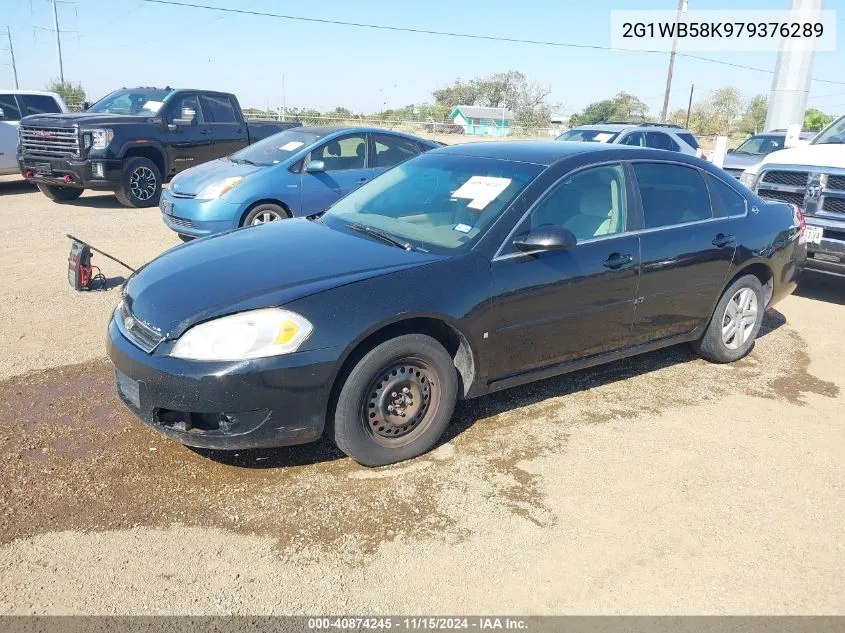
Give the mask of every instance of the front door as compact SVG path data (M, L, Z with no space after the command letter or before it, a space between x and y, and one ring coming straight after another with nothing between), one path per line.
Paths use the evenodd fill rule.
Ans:
M715 213L704 177L711 178L693 166L664 162L633 162L632 167L641 197L644 229L641 234L642 266L636 312L635 342L646 342L688 333L708 318L723 287L735 252L734 221L730 216L736 211ZM737 193L733 192L743 206L745 201Z
M546 225L561 226L571 231L578 242L569 249L521 253L508 244L492 263L495 330L489 334L494 352L491 362L491 379L496 380L524 372L622 348L629 343L633 324L639 259L639 237L626 232L631 202L623 165L614 164L591 167L564 176L544 196L513 234L518 237Z
M166 141L170 149L169 172L171 176L190 167L209 161L213 158L213 139L210 126L205 117L196 94L185 94L178 97L169 104L166 120L169 125L176 125L175 130L166 132ZM177 120L191 122L175 124Z
M0 108L3 112L0 116L0 174L18 171L16 156L16 150L18 142L18 125L21 117L19 107L13 94L0 94Z
M309 215L324 210L341 197L352 191L371 179L373 170L368 166L367 134L352 134L330 140L313 150L305 164L305 168L312 161L323 161L325 168L323 172L312 173L303 169L301 176L301 207L303 215Z

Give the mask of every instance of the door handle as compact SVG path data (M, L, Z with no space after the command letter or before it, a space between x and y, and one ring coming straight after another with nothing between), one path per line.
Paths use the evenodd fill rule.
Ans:
M208 129L201 129L200 132L201 134L206 135L210 134L212 132Z
M369 179L366 177L361 177L358 182L361 183L363 183L367 181Z
M623 255L619 253L612 253L603 263L604 266L611 269L617 269L630 263L633 261L633 257L628 254Z
M720 233L713 239L712 244L718 248L726 248L724 247L735 245L735 237L732 235L728 235Z

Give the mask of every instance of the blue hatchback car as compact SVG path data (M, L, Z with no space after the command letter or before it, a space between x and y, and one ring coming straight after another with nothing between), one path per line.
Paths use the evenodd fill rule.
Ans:
M413 136L379 129L326 126L303 126L284 131L249 146L227 157L199 165L177 175L162 194L160 204L164 222L184 238L201 237L245 226L250 226L287 218L310 215L325 209L340 198L394 165L439 146L438 143Z

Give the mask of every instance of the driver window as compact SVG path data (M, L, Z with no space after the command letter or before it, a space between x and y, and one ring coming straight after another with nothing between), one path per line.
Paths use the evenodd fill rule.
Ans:
M530 217L530 229L534 230L544 226L559 226L572 232L579 242L595 238L624 232L626 225L626 202L624 170L621 163L590 168L566 176L555 185L532 211Z
M362 135L355 135L332 140L311 152L311 160L323 160L326 172L356 169L361 169L365 168L366 152L366 138Z
M196 95L189 95L175 99L171 107L171 121L178 119L193 119L192 125L200 124L204 123L202 112L199 105L199 101Z

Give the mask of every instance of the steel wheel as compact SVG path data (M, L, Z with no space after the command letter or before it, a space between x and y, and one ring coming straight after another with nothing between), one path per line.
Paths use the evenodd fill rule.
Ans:
M157 179L153 171L145 166L139 166L130 174L129 183L131 192L136 199L142 202L149 200L155 195L157 188Z
M752 335L756 324L758 313L758 303L756 293L750 288L745 287L738 290L727 303L722 322L722 341L727 348L733 350L738 349L744 345Z
M284 219L279 213L271 210L263 210L257 215L253 219L251 223L252 226L260 225L269 222Z
M424 432L436 414L439 398L438 389L433 368L419 358L407 358L389 366L371 383L365 397L361 412L363 424L375 442L384 447L394 448L411 443Z

